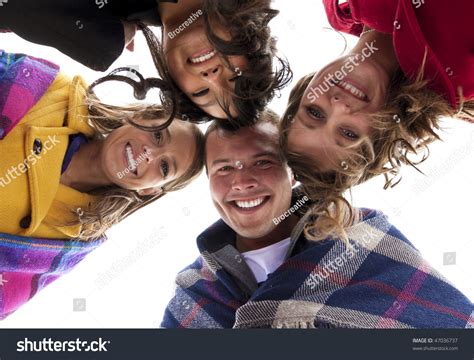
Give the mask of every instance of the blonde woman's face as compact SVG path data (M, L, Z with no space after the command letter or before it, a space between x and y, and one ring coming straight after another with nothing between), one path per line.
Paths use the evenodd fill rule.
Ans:
M349 57L344 57L327 66L315 75L304 92L301 102L289 128L288 141L288 147L289 151L303 155L312 159L316 168L321 171L325 172L338 169L348 153L346 149L362 138L371 136L370 115L382 107L388 84L388 78L380 69L368 63L362 63L345 76L340 80L334 77L335 73L346 65Z
M103 171L110 182L120 187L131 190L140 190L145 195L150 195L156 193L160 187L182 176L192 164L195 153L195 139L191 129L191 125L175 119L168 128L158 132L147 132L127 124L113 131L104 141L101 153L101 162Z

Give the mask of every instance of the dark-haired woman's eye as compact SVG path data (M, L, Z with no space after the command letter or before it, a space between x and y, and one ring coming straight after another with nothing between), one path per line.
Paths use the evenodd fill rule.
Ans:
M312 117L317 119L321 119L325 118L325 116L320 110L320 109L313 107L308 107L307 110L308 114Z
M359 136L355 133L352 131L348 129L341 128L341 132L344 137L352 141L358 140L359 138Z
M166 178L168 176L169 172L169 167L168 163L164 160L162 160L161 163L161 169L163 177Z
M208 87L207 89L205 89L195 93L192 93L192 96L195 97L202 97L208 94L210 90L209 89Z
M162 136L163 137L161 132L159 131L156 132L155 131L153 135L158 144L160 144L162 140Z

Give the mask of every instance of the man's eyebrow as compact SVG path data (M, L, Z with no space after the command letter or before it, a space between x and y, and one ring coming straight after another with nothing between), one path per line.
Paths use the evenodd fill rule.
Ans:
M216 165L217 164L225 163L229 163L232 161L229 159L217 159L213 161L211 165L212 166Z
M261 152L253 156L252 158L256 158L268 156L268 157L279 158L279 155L277 153L269 151L263 151L265 152Z

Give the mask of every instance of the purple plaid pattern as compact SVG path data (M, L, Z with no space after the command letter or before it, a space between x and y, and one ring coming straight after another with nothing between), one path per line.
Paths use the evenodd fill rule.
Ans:
M88 242L69 240L53 240L21 237L0 233L0 320L5 318L27 302L41 290L58 278L70 271L92 251L104 242L105 238L92 242Z
M220 220L198 238L201 258L177 276L177 291L166 311L162 326L169 328L177 327L182 328L329 328L474 328L474 304L424 260L417 249L392 225L382 213L371 210L363 210L364 220L350 229L349 234L351 248L336 238L314 243L303 237L304 217L293 231L290 251L284 264L268 277L259 287L245 276L247 270L245 262L234 264L228 260L238 253L230 240L236 235ZM235 314L231 305L238 306ZM235 302L230 301L233 294Z
M21 54L9 54L0 49L0 140L4 138L40 99L47 90L59 72L59 67L48 61Z

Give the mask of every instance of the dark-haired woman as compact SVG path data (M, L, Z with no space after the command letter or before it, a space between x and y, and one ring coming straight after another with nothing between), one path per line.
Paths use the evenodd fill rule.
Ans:
M0 28L7 28L30 41L54 47L91 68L104 71L119 57L125 45L131 44L137 26L144 30L161 77L174 86L174 94L179 100L179 112L183 117L206 121L213 117L230 122L231 127L251 124L257 113L263 110L278 90L285 86L292 79L288 63L276 56L275 40L271 35L268 24L279 12L270 7L271 0L249 0L229 1L207 0L165 1L146 0L132 1L87 1L45 0L40 2L29 0L18 0L6 4L0 13ZM144 25L163 26L162 39L158 40Z

